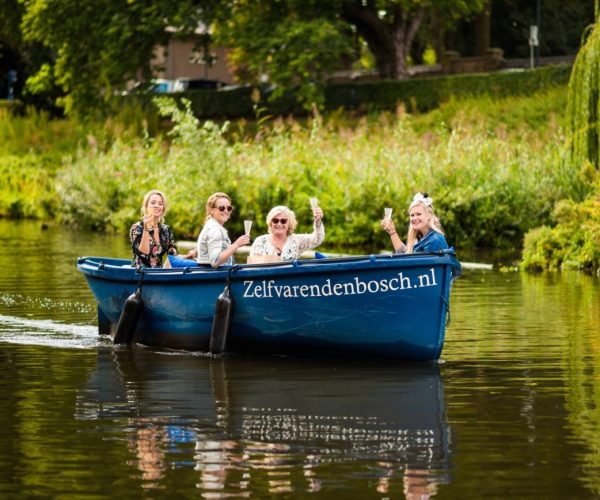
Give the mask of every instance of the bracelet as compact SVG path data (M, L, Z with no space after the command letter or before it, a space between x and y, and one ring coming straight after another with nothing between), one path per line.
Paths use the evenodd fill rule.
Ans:
M391 236L397 234L397 232L392 232L394 233L387 233Z
M147 227L149 228L145 228L144 231L149 232L154 230L154 227Z

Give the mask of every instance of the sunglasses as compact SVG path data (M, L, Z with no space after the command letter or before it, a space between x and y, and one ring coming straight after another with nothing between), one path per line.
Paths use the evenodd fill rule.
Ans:
M272 221L273 224L277 224L281 223L282 224L286 224L288 220L289 219L284 218L278 219L280 218L273 218Z
M214 207L219 209L219 211L223 212L228 211L226 212L231 212L233 210L233 206L224 206L220 205L222 206Z

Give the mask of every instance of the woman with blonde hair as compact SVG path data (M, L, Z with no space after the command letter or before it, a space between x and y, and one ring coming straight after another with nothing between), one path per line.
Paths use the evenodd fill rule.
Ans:
M209 264L214 267L226 264L232 265L234 262L234 254L241 246L249 244L250 240L250 235L242 235L232 244L224 225L230 218L233 208L230 197L226 194L221 192L216 192L209 197L206 203L206 207L205 223L198 238L197 245L197 262L200 264Z
M438 218L434 213L432 200L427 193L417 193L414 197L408 211L410 222L408 232L407 241L405 245L397 234L393 221L389 218L383 219L381 226L390 236L392 244L396 253L432 252L447 249L448 247L441 224Z
M297 224L297 220L294 212L286 206L276 206L269 211L266 218L268 233L257 237L252 246L248 262L257 262L261 260L280 260L289 261L299 258L303 251L317 247L323 242L325 235L325 230L322 222L323 212L319 206L313 208L314 231L309 234L294 234Z
M177 255L173 234L169 226L164 223L164 217L167 212L167 200L165 194L158 190L150 190L144 197L140 211L143 218L131 226L129 238L131 242L133 254L132 266L153 268L162 267L164 255Z

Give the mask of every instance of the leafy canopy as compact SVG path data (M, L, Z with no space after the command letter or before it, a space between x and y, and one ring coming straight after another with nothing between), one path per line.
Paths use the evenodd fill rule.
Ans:
M145 0L21 0L25 8L22 24L23 35L27 41L40 42L55 51L55 59L52 65L45 65L31 83L39 89L50 85L52 78L61 86L67 95L63 103L67 112L84 115L92 108L100 108L114 93L124 88L126 80L140 78L147 79L152 76L152 58L155 45L167 43L169 34L165 28L173 25L183 34L194 30L197 26L202 13L200 2L193 0L180 0L173 2Z

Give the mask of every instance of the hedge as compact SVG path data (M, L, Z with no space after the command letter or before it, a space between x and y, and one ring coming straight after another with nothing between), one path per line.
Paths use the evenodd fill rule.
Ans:
M567 86L571 70L571 65L557 65L527 70L517 70L501 72L420 78L400 81L387 81L363 83L330 84L325 87L325 111L333 111L342 108L348 110L356 110L360 112L394 110L402 103L410 112L422 112L434 109L451 98L484 95L503 97L514 95L527 95L537 91L559 85ZM256 116L256 107L262 108L263 112L274 116L289 115L301 115L306 112L291 94L274 100L268 99L268 92L263 91L258 93L251 86L225 90L196 90L173 94L177 98L188 98L191 102L195 116L201 119L242 118L252 118ZM148 102L148 97L136 96L135 99L142 99Z

